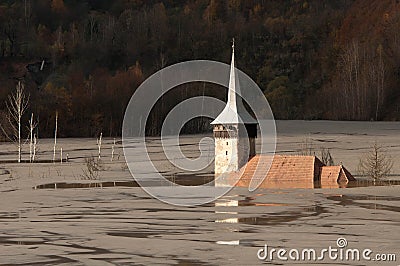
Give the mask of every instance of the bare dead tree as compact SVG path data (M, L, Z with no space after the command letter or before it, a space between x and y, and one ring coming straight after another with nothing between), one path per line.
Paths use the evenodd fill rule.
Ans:
M3 127L2 128L4 134L13 142L17 143L18 151L18 163L22 162L21 161L22 146L21 141L21 126L22 128L21 121L22 117L26 111L29 103L29 94L26 94L23 83L18 82L15 92L8 96L8 100L6 104L8 112L7 118L11 129L11 134L5 131Z
M303 140L301 144L301 147L298 153L298 155L305 156L315 156L319 152L318 151L315 147L314 143L310 136L309 136ZM329 166L333 166L334 164L334 160L331 154L330 150L324 147L320 147L320 154L321 162L326 165Z
M329 149L327 149L323 147L321 149L321 159L322 163L323 163L328 166L332 166L334 165L334 161Z
M368 153L363 156L360 160L359 165L359 173L365 175L372 177L375 180L385 177L389 175L392 169L393 165L393 161L392 157L388 154L388 150L376 141Z
M385 80L385 61L384 63L382 52L383 54L383 49L382 45L379 45L377 50L378 56L377 73L376 98L375 119L375 120L379 120L380 108L383 104L384 100Z
M156 63L157 69L161 70L162 69L167 65L168 61L166 54L161 52L159 56L159 60L156 61Z
M370 46L361 43L354 39L350 44L343 49L339 55L338 66L338 77L333 83L333 87L337 100L330 108L335 108L339 103L342 107L337 111L339 118L354 120L363 120L370 119L379 120L390 88L387 75L387 63L385 60L385 52L381 43L375 50Z
M113 141L111 155L111 161L113 161L115 152L116 139L114 137Z
M55 121L55 128L54 139L53 154L53 163L55 163L56 151L57 139L58 123L58 112L56 112Z
M94 14L90 14L88 20L89 26L90 38L90 42L93 42L93 38L96 24L96 18Z
M102 133L100 133L100 135L98 139L97 138L98 153L98 159L101 159L101 154L102 138Z
M30 24L30 19L32 14L31 13L31 1L29 0L24 0L24 15L25 25L26 29L28 29Z
M82 169L83 173L82 177L85 179L90 180L95 180L99 179L99 172L104 170L104 167L101 161L102 160L97 159L97 161L93 156L89 156L91 157L85 158L86 169Z
M313 142L309 135L302 141L301 145L301 149L300 149L298 154L302 156L311 156L315 155L315 153L313 149Z
M33 150L32 161L34 162L36 157L37 149L37 138L36 134L34 134L33 141Z
M341 79L340 83L342 84L342 94L339 96L344 103L344 114L347 119L353 119L360 116L362 112L363 107L361 102L362 96L362 91L360 79L361 75L361 51L359 43L357 41L353 40L350 45L345 48L342 52L340 56L339 63L339 71Z
M36 147L34 146L36 145L35 140L34 131L38 124L38 123L34 121L34 115L32 112L31 117L31 118L29 121L29 135L30 133L29 139L30 139L29 143L30 157L29 155L30 162L33 162L34 160L34 155Z

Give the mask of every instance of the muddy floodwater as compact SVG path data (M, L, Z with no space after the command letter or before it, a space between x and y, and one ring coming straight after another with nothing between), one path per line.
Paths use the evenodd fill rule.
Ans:
M260 189L250 193L246 188L236 188L214 202L196 207L179 207L166 204L152 198L134 182L125 164L121 147L118 143L114 149L114 157L111 161L112 139L105 139L102 149L102 168L92 180L88 176L84 157L97 156L96 139L60 139L59 146L68 160L52 162L52 140L40 140L37 163L15 163L15 146L5 143L0 145L0 265L260 265L264 264L281 265L400 265L400 188L398 184L400 173L400 123L306 122L281 121L277 123L278 133L277 152L285 154L296 154L305 138L311 139L317 153L320 147L329 148L336 162L341 162L361 181L346 188L325 188L307 189L295 188L273 189ZM262 248L305 249L337 248L337 238L344 238L347 243L346 248L372 251L371 256L396 254L396 261L358 260L360 261L332 260L327 257L319 261L306 261L280 260L275 256L273 261L260 260L257 255ZM356 169L359 158L375 140L387 146L394 160L392 175L385 181L373 183L363 176L358 177ZM153 159L160 171L180 182L186 182L191 177L178 172L158 153L158 143L155 139L150 144ZM198 153L197 143L203 136L185 136L181 142L185 155L194 156ZM209 178L210 168L201 173L196 173L194 182L203 182ZM29 158L26 152L22 158ZM143 157L138 153L138 160Z

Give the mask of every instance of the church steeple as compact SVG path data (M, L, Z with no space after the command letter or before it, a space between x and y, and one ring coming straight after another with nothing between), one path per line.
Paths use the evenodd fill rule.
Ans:
M212 125L221 124L241 124L245 123L256 124L256 120L247 112L240 97L240 86L239 81L237 75L237 70L235 66L235 44L233 38L232 45L232 55L231 60L229 81L228 96L227 102L226 106L219 116L211 123Z
M214 126L215 150L215 174L222 174L237 171L249 161L247 160L255 155L255 139L257 136L257 121L248 113L243 104L242 99L240 96L240 88L237 70L235 66L235 44L233 39L232 48L232 56L230 68L228 95L226 106L223 110L211 124Z
M229 88L228 95L227 106L229 106L232 111L237 113L236 92L237 94L236 87L236 83L235 66L234 47L234 38L232 41L232 51L231 64L230 71Z

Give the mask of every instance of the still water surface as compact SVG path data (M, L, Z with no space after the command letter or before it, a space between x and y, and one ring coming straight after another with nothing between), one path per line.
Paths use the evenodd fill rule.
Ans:
M140 187L102 187L88 188L20 190L0 193L0 200L11 203L3 206L0 212L0 260L1 264L40 265L46 264L87 265L167 265L258 265L257 250L266 244L277 247L294 248L316 248L334 245L338 237L345 237L351 246L375 249L376 251L397 252L400 244L399 228L400 222L399 186L361 187L338 189L262 189L250 194L246 189L236 188L227 195L212 203L197 207L178 207L165 204L149 197ZM350 262L345 264L354 265Z

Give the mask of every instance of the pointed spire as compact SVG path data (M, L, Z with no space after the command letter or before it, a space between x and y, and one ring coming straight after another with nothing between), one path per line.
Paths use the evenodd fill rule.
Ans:
M217 124L228 124L251 123L257 123L255 119L251 117L251 115L246 111L244 106L240 97L237 97L237 95L241 95L240 92L239 80L238 80L236 71L235 62L235 56L234 51L235 45L235 41L233 38L232 43L232 56L230 68L229 86L228 93L228 97L226 106L219 116L210 124L216 125Z
M230 72L229 87L227 104L232 110L236 112L237 110L236 93L238 93L237 88L238 90L238 86L236 86L236 78L234 50L234 40L233 38L232 45L232 54Z

